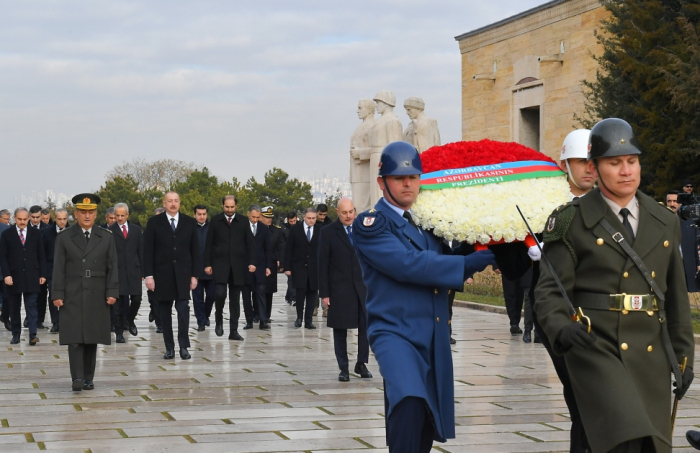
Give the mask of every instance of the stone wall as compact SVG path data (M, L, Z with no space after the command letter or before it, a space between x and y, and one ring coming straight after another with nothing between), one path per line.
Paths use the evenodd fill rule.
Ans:
M594 81L597 65L591 54L599 55L603 49L597 44L594 32L608 13L597 0L555 0L530 11L487 27L457 37L462 57L462 135L464 140L479 140L483 138L506 141L516 141L540 150L557 160L564 137L572 130L579 127L574 118L574 113L583 114L582 79Z

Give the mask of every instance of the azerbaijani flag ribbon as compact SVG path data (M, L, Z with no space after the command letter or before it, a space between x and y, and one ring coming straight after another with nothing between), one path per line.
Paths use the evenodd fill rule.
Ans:
M454 188L497 183L526 179L561 176L567 175L554 163L545 161L518 161L503 163L437 171L421 175L421 190L437 190L447 188Z

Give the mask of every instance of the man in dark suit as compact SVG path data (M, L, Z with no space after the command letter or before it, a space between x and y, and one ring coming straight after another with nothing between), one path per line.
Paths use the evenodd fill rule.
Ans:
M327 324L333 331L335 353L340 371L338 379L342 381L349 381L349 363L347 351L347 330L358 328L358 349L357 360L354 371L363 378L371 378L372 374L366 368L369 355L369 346L367 334L366 287L362 279L362 271L354 249L352 231L352 224L356 216L356 212L353 202L348 198L341 198L337 207L338 219L320 232L318 265L319 273L319 295L325 309L328 309Z
M52 304L59 308L62 327L59 334L60 345L67 345L72 381L72 390L77 391L94 389L93 380L96 366L97 344L111 344L109 307L115 303L119 285L117 256L112 233L95 225L96 210L101 198L92 194L80 194L71 199L75 207L76 225L59 233L56 240L52 281Z
M210 224L208 220L208 210L207 206L200 204L194 207L194 216L197 223L197 230L202 261L201 271L199 274L198 285L192 292L192 297L195 315L198 324L197 331L204 331L206 327L210 325L210 315L214 304L216 288L212 276L208 274L204 271L204 256L206 245L206 239Z
M42 242L45 254L47 267L47 286L49 293L49 301L53 301L52 294L52 278L54 263L55 246L57 235L66 228L68 220L68 214L65 209L60 208L55 211L55 223L42 231ZM54 304L49 302L49 309L52 326L49 332L54 333L59 332L59 309ZM38 319L42 319L40 314Z
M297 214L294 210L287 213L285 221L282 230L284 238L285 246L289 236L289 233L292 227L297 224L298 220ZM296 292L293 285L291 276L287 275L287 290L285 296L285 301L290 305L295 305L296 301ZM281 261L283 264L284 252L281 257L282 259ZM283 266L281 271L284 271Z
M689 293L698 292L699 290L695 280L695 276L700 270L700 258L697 252L698 248L697 227L692 219L683 220L681 217L680 221L681 233L681 251L686 279L687 288ZM666 196L666 206L676 214L679 208L678 197L679 191L675 190L670 190Z
M198 239L195 219L179 212L180 206L180 199L178 194L172 191L165 194L163 203L166 213L150 217L144 235L144 252L143 259L146 288L154 292L154 298L157 302L166 350L164 359L174 359L174 343L171 312L174 304L177 312L179 353L183 361L192 358L187 349L190 345L188 334L190 293L197 285L197 277L201 265Z
M22 297L24 297L25 307L30 335L29 345L36 345L39 341L37 334L37 297L40 291L40 287L46 283L46 264L44 250L39 229L28 227L29 219L29 212L24 208L17 208L14 213L15 221L15 227L4 232L0 237L0 265L6 286L10 304L9 316L12 324L13 337L10 344L18 344L20 340L21 324L21 317L20 312Z
M223 309L225 304L228 285L229 299L230 332L228 340L244 340L237 331L240 314L240 295L245 283L245 274L255 272L255 258L254 239L248 219L244 216L236 213L237 199L234 195L228 195L222 198L223 212L212 219L207 236L207 240L204 258L205 272L213 277L216 287L215 310L215 319L216 323L215 332L217 336L223 336Z
M269 330L270 328L267 315L265 293L267 277L271 275L272 261L272 255L270 249L270 232L266 225L259 222L261 215L261 207L255 204L250 206L248 213L249 227L254 237L255 255L255 272L247 273L245 277L245 286L243 290L243 304L246 321L244 331L253 327L254 311L252 306L257 306L257 312L259 317L261 330Z
M8 331L11 331L11 327L9 323L9 299L7 296L2 270L0 267L0 320ZM10 228L9 223L11 215L8 209L2 209L0 212L0 237L2 233Z
M317 212L317 224L322 228L329 225L334 222L328 217L328 206L324 203L319 203L316 208Z
M141 227L129 221L129 209L127 203L117 203L114 207L116 221L108 228L113 234L119 265L119 299L114 306L116 343L125 343L123 332L127 328L133 337L139 334L134 320L142 302L143 260L143 237Z
M116 222L116 220L115 207L110 207L106 210L105 219L105 223L101 226L104 228L108 228Z
M156 328L156 333L163 333L160 321L160 315L157 300L155 299L153 291L147 288L147 296L149 303L150 310L149 313L149 323L154 322L155 320ZM154 215L160 215L165 213L165 208L161 206L154 209Z
M316 224L316 208L310 207L305 210L303 221L291 227L285 248L284 266L286 275L291 276L293 285L296 290L296 302L297 318L295 322L295 327L300 328L303 318L306 329L316 329L312 322L314 303L318 294L318 247L320 226ZM306 307L303 306L306 301Z
M273 294L277 292L277 272L283 260L284 255L285 241L284 230L279 226L273 224L274 214L272 206L262 207L261 222L265 224L270 231L270 250L272 254L272 264L271 273L267 278L265 291L267 316L268 322L272 322L271 315L273 299Z
M44 329L44 322L47 304L48 288L47 284L45 283L41 285L36 301L37 307L37 329ZM42 208L38 205L32 205L29 210L29 219L30 221L28 226L41 232L48 228L48 225L42 221ZM26 316L22 326L28 327L28 320Z

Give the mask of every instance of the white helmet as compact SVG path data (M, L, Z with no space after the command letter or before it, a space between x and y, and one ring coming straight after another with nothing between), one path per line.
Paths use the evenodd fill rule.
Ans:
M579 129L569 133L566 137L561 148L560 160L567 160L572 158L576 159L579 158L588 159L588 143L591 130L585 129Z
M373 99L375 101L381 101L385 103L390 106L394 107L396 104L396 98L393 92L389 90L382 90L377 93Z

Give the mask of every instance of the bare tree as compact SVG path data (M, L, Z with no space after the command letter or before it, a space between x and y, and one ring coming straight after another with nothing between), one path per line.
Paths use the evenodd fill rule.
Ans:
M130 176L137 182L139 191L143 191L149 189L156 189L162 191L167 191L176 183L185 181L192 172L199 169L194 163L171 159L163 159L151 162L141 158L137 158L130 162L125 162L121 165L115 167L105 175L107 180L111 180L117 177L125 177Z

